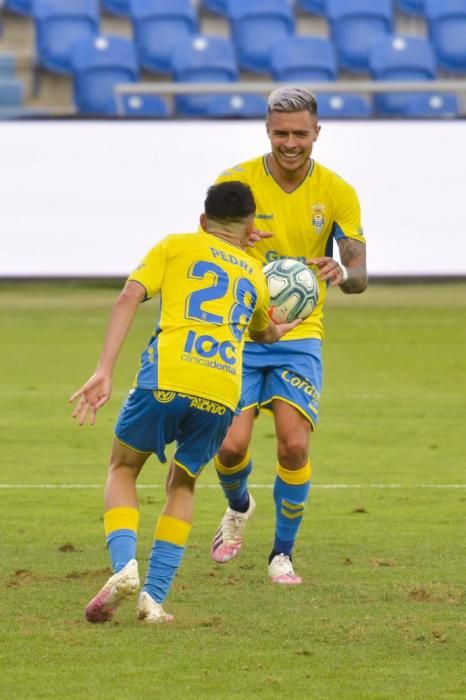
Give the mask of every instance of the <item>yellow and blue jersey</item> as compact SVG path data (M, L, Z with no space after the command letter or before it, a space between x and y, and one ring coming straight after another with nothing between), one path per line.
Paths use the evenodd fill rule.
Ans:
M284 191L274 179L268 167L266 155L235 166L225 171L217 178L216 183L237 180L247 184L252 190L256 203L255 225L260 230L272 233L274 237L258 241L247 253L264 265L279 258L290 257L303 261L320 256L332 256L332 241L344 238L351 238L365 243L362 227L359 200L353 188L335 173L313 160L309 161L309 169L301 184L291 193ZM326 283L319 281L320 292L319 301L313 313L302 323L287 334L284 341L312 337L323 338L323 306L326 294Z
M265 330L268 324L269 295L261 265L238 247L228 243L211 234L202 231L195 233L169 235L151 249L141 264L127 279L141 283L149 299L159 291L161 295L161 308L159 324L141 358L141 366L134 384L139 388L189 394L211 400L235 410L240 399L244 335L247 325L257 331Z

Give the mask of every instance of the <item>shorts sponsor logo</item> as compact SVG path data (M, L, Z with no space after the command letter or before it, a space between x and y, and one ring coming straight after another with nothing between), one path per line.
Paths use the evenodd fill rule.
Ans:
M300 376L292 373L288 370L284 370L281 375L283 380L304 393L311 401L307 406L315 411L315 407L314 404L318 404L320 400L320 394L312 384Z
M155 399L161 403L169 403L174 400L175 396L176 398L176 393L172 391L159 390L155 390L157 391L154 391L154 395Z

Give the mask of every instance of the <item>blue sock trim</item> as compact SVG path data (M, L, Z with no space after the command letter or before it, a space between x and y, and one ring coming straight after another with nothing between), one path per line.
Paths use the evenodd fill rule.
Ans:
M161 540L155 540L153 544L149 560L149 565L145 582L143 589L158 603L162 603L167 596L184 554L185 548L175 544Z
M106 537L107 545L111 560L113 573L118 573L130 560L136 558L137 535L135 531L128 529L120 529L112 532Z
M274 488L274 496L276 511L276 522L274 546L275 551L289 555L293 548L304 513L304 507L307 500L311 485L311 481L298 485L285 483L277 474L275 481Z

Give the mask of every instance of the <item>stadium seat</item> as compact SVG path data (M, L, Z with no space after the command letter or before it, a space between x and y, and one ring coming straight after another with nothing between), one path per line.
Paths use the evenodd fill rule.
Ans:
M198 24L191 0L131 0L130 15L133 24L134 38L140 66L148 70L159 73L165 73L170 72L171 64L171 54L178 43L197 33L198 29Z
M24 86L22 81L18 79L0 79L0 107L4 108L21 107L24 101Z
M171 63L173 76L176 81L191 82L232 82L238 79L238 71L233 44L229 39L217 36L197 35L178 44L173 53ZM209 103L213 99L213 95L180 95L175 98L176 111L181 114L202 115L206 113Z
M434 79L436 72L433 51L429 41L423 38L395 36L377 40L370 48L370 69L374 80L396 80L429 81ZM409 93L380 93L375 95L375 106L378 113L388 116L403 115L410 97Z
M227 12L227 4L228 0L201 0L201 6L212 12L222 16L226 16Z
M32 0L6 0L5 7L10 11L25 15L32 15Z
M231 25L232 37L237 53L239 65L244 69L259 73L270 73L270 51L276 43L294 33L295 20L291 5L285 0L254 0L228 0L227 11Z
M336 50L338 63L344 69L354 72L367 72L369 68L369 51L371 43L378 38L391 34L393 27L393 17L391 0L344 0L327 0L327 14L330 25L331 35Z
M130 12L130 0L102 0L103 8L107 11L113 14L123 16L128 16Z
M69 74L71 70L71 56L73 44L82 40L91 39L97 35L99 26L99 9L97 0L66 0L65 4L63 0L33 0L33 16L36 34L36 61L39 66L53 72Z
M11 54L7 53L2 53L0 56L0 79L11 78L15 77L16 69L16 61L15 57Z
M135 118L168 117L170 112L165 100L157 95L150 95L142 93L134 93L130 95L126 94L121 96L121 107L118 111L121 116Z
M125 38L117 36L99 36L93 39L82 41L73 46L71 66L72 64L74 96L76 107L79 113L109 115L114 115L118 111L113 88L119 83L137 82L138 78L138 68L135 48L132 42Z
M333 45L328 39L308 36L293 36L280 41L271 49L270 58L270 68L274 80L283 81L318 81L337 80L337 68Z
M423 94L417 95L412 95L406 105L404 116L416 118L454 118L459 116L459 109L458 98L452 94L445 94L433 93L428 95Z
M325 93L317 95L318 110L319 118L327 119L331 118L344 119L365 119L372 116L372 106L370 101L366 98L360 95L354 94L332 94Z
M229 95L219 95L215 97L209 102L206 112L206 116L229 118L264 118L267 114L267 101L264 96L257 94L233 94Z
M399 10L409 15L413 15L424 16L424 10L425 0L396 0L396 5Z
M296 0L296 7L304 10L312 14L320 16L325 16L327 8L327 0Z
M431 39L439 66L448 71L456 73L466 73L466 0L425 0L425 14L428 22L430 39Z

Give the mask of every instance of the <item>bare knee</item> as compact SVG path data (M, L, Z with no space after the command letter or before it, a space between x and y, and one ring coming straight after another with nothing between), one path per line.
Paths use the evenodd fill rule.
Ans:
M248 442L234 436L229 436L227 435L219 451L218 456L221 463L226 467L232 467L238 465L246 456L248 449Z
M280 439L277 448L277 453L279 464L285 468L290 469L298 469L306 464L308 459L309 445L308 436L303 434L302 435L292 433Z

